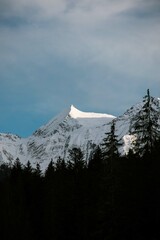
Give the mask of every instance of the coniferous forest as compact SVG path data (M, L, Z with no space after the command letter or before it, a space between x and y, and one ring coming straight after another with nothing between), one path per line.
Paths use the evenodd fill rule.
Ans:
M3 240L21 239L26 240L95 240L133 240L141 240L145 239L156 240L160 239L160 137L158 123L158 113L150 104L153 100L148 91L144 99L144 104L141 110L136 114L133 124L130 128L131 133L137 137L132 148L126 156L121 156L118 151L120 143L115 134L115 122L113 121L111 125L111 130L107 133L102 145L98 146L92 154L89 162L86 162L82 151L78 148L74 148L70 150L68 159L58 159L55 163L52 159L44 173L42 173L39 164L34 170L30 163L32 159L29 160L26 166L22 165L18 158L12 167L6 164L0 165L0 239Z

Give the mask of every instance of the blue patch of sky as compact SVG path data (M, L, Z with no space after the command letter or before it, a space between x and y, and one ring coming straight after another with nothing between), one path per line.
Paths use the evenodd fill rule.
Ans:
M28 25L28 21L24 18L18 16L14 16L9 18L7 17L0 17L0 27L5 27L3 26L10 28L16 28L21 26L25 27L23 26Z

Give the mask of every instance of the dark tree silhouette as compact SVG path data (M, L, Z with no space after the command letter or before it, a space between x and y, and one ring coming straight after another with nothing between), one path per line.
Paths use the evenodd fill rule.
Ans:
M152 153L153 148L157 140L159 139L160 135L160 130L158 122L160 118L160 108L158 99L153 98L150 94L149 89L147 91L147 96L146 94L143 98L143 103L142 107L136 114L133 119L132 124L131 122L130 133L131 135L135 135L135 140L133 143L133 151L141 156L144 156L145 154Z

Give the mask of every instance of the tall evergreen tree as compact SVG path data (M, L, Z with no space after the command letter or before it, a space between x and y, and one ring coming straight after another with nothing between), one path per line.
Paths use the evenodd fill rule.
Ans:
M27 161L27 163L25 167L24 168L24 172L29 175L32 175L33 170L30 162L31 161Z
M80 148L77 148L75 147L69 150L69 164L72 165L73 168L78 171L79 170L83 169L85 166L84 156Z
M88 164L88 167L89 171L100 172L103 166L102 156L102 152L100 147L98 146L94 151L92 154Z
M65 172L66 170L66 165L65 160L60 157L59 157L55 165L56 171L57 172Z
M48 165L47 169L45 171L45 177L48 178L52 178L55 172L55 169L54 164L52 158L50 162Z
M160 116L160 111L159 100L154 98L150 95L149 88L146 95L143 98L143 103L142 107L136 114L131 124L130 130L130 134L135 135L135 140L133 143L133 151L141 156L143 156L147 154L152 152L154 146L160 135L160 130L158 120L159 122Z
M110 132L105 133L106 137L103 139L102 148L102 154L104 161L104 163L108 164L109 163L109 159L113 160L115 158L119 157L118 146L122 145L118 142L117 135L115 133L115 120L112 120ZM111 161L110 162L111 164Z
M12 168L11 172L11 176L14 180L18 181L16 180L20 179L23 169L22 170L22 165L19 159L20 158L16 158L16 159Z
M104 165L103 182L105 195L103 202L103 211L107 213L103 220L105 228L103 229L103 233L105 237L107 233L111 234L112 235L114 231L114 221L113 221L115 214L115 169L114 171L116 161L119 157L119 153L118 148L121 144L119 140L118 141L117 136L115 133L115 120L112 120L110 132L107 132L102 144L102 154ZM110 229L108 233L106 232L107 226L109 226L109 230Z

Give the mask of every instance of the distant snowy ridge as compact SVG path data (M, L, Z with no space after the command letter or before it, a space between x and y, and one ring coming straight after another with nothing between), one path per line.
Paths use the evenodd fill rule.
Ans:
M8 134L0 134L0 164L4 162L11 164L13 164L16 158L19 158L21 162L25 165L29 159L34 168L38 162L41 166L41 168L44 172L52 158L55 161L60 157L67 159L68 157L68 150L74 147L79 147L83 151L85 159L88 160L92 151L96 148L97 145L101 144L105 136L105 133L110 131L111 123L113 119L115 120L116 134L120 140L124 143L122 147L119 150L121 154L128 151L129 147L130 147L131 137L129 133L130 124L135 113L141 109L142 103L135 105L125 112L122 116L116 117L112 115L99 113L87 112L83 112L79 110L72 105L50 121L35 131L30 137L26 138L21 138L16 135Z

